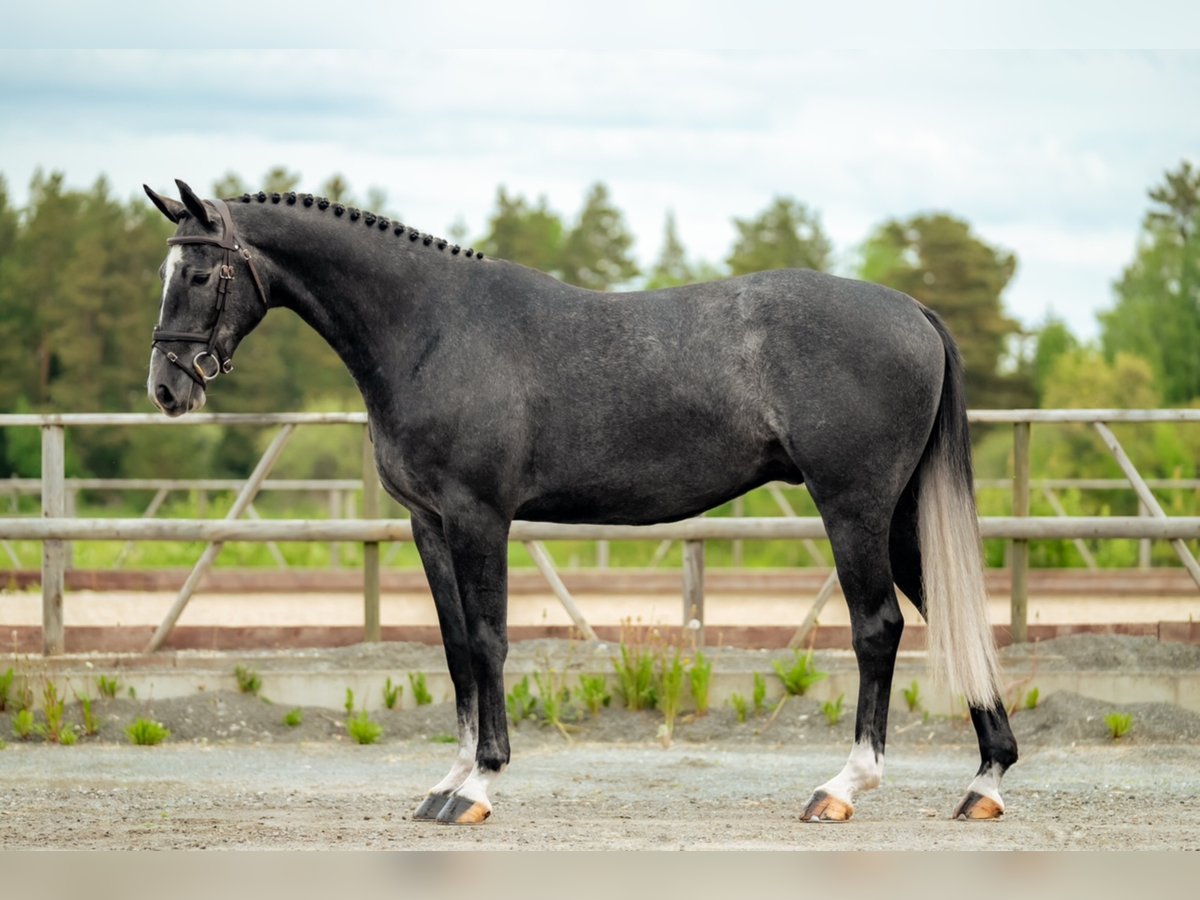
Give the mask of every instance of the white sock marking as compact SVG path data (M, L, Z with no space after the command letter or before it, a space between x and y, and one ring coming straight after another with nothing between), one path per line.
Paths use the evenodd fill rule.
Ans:
M429 793L449 793L457 791L474 771L477 742L477 736L470 726L460 729L458 754L454 763L449 772L438 784L431 788Z
M968 787L968 792L973 792L993 800L1003 811L1004 805L999 789L1002 775L1000 767L993 764L984 772L976 776Z
M838 775L824 784L818 789L852 806L856 793L876 788L881 782L883 767L883 756L876 757L873 746L866 742L854 743L846 764Z

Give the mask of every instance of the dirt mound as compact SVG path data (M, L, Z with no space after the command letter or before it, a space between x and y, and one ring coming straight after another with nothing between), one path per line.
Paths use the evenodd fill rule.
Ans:
M1200 646L1196 645L1161 641L1153 637L1118 635L1078 634L1046 641L1011 645L1003 649L1001 655L1004 662L1011 664L1036 665L1044 669L1113 670L1137 671L1158 670L1200 670Z

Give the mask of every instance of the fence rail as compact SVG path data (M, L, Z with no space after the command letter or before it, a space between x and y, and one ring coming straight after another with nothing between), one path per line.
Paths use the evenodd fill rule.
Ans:
M364 544L364 619L366 640L379 640L379 544L412 539L409 521L379 519L379 484L364 427L362 479L335 483L340 489L364 488L362 518L343 520L239 520L243 513L253 514L253 498L264 488L331 490L331 482L293 481L268 482L266 477L294 428L300 425L366 425L365 413L198 414L171 421L154 414L88 414L0 415L0 427L40 427L42 434L42 478L10 481L11 490L29 490L35 482L42 497L42 518L0 517L0 539L40 540L43 546L43 651L48 655L62 652L64 636L62 610L66 542L76 540L204 541L209 544L146 650L160 646L224 542L326 541ZM1107 425L1113 423L1200 422L1200 410L978 410L969 412L971 422L1014 425L1013 516L980 519L981 536L1011 540L1012 626L1014 640L1025 640L1029 540L1134 538L1170 541L1185 566L1200 586L1200 567L1185 541L1200 539L1200 517L1168 517L1150 490L1167 482L1143 480ZM240 491L225 520L79 519L71 513L67 488L115 487L117 482L92 479L65 479L65 428L133 425L165 427L216 425L283 426L245 483L216 478L198 482ZM514 522L509 539L523 542L584 635L592 633L540 545L543 540L644 540L684 542L683 621L703 629L704 543L710 540L820 539L826 534L818 518L799 518L785 508L783 518L704 518L647 526L578 525ZM1031 424L1080 423L1093 426L1129 481L1101 479L1075 480L1106 489L1129 485L1148 514L1137 517L1030 517L1031 476L1029 470ZM832 573L792 643L797 643L837 583ZM172 480L123 479L124 489L171 490Z

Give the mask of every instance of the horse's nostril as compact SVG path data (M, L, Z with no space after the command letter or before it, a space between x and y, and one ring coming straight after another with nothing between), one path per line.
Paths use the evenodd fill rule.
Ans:
M169 388L160 383L156 388L155 394L156 398L161 405L168 408L174 404L175 398Z

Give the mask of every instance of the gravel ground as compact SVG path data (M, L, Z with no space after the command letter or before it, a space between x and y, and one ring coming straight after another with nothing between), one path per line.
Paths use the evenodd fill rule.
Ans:
M1006 816L997 823L955 823L946 818L978 765L974 734L966 718L909 712L898 698L891 710L885 786L860 798L853 822L843 826L803 826L797 817L812 788L840 770L853 735L853 709L831 726L813 699L791 698L772 721L766 709L742 725L729 707L681 717L669 749L660 743L661 714L611 708L567 724L570 741L553 728L528 720L513 728L513 765L491 793L496 813L483 828L459 829L408 820L425 790L446 772L455 750L443 742L454 730L453 708L448 703L373 712L385 731L378 746L358 746L345 737L345 711L307 707L297 728L282 724L287 708L244 693L214 691L166 700L100 699L93 702L100 732L72 747L12 739L0 753L0 848L169 848L810 849L926 849L930 848L1101 849L1200 848L1200 715L1164 703L1114 704L1060 691L1011 717L1023 757L1005 780ZM1083 670L1190 669L1200 666L1200 648L1129 637L1079 636L1005 651L1008 660L1036 657L1038 667ZM323 671L357 666L434 671L440 664L440 648L392 644L293 654L284 659ZM548 659L565 671L584 667L586 650L562 642L532 642L514 647L513 664L542 668ZM124 727L138 715L158 719L173 731L166 745L150 748L125 745ZM770 654L722 650L716 663L727 671L770 671ZM1112 711L1132 715L1133 730L1114 743L1103 720ZM12 735L13 713L0 713L0 737ZM74 702L67 707L68 722L81 722L81 710ZM263 655L261 670L284 664L278 656Z

